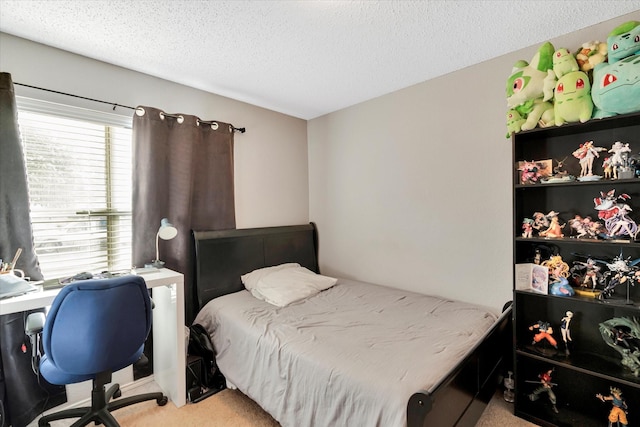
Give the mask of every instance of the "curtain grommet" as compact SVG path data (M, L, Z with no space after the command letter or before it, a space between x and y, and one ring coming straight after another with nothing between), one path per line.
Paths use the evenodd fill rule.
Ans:
M141 117L145 115L145 111L144 108L140 107L139 107L135 109L135 113L136 115Z

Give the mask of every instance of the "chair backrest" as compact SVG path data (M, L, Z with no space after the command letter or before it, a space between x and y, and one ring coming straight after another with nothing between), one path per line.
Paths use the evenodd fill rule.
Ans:
M54 299L46 320L42 337L43 350L49 361L63 371L72 374L82 375L121 369L137 361L142 353L145 341L150 331L152 319L151 303L144 279L139 276L130 275L114 278L77 281L65 286Z

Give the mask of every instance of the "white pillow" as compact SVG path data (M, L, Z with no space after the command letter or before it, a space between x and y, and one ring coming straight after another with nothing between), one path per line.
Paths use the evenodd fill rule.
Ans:
M314 295L335 285L338 279L317 274L303 267L300 266L281 269L269 272L260 278L255 286L251 291L252 295L257 298L279 307L284 307L292 303Z
M247 290L252 291L260 279L265 276L272 272L288 268L296 267L300 267L300 263L285 263L275 266L262 268L254 270L252 272L245 274L241 276L241 280L243 284Z

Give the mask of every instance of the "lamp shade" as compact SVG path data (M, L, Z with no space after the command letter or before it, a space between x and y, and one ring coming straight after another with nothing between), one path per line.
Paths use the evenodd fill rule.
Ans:
M157 234L161 239L165 240L169 240L175 238L177 234L177 229L171 224L167 218L163 218L161 221L161 224Z

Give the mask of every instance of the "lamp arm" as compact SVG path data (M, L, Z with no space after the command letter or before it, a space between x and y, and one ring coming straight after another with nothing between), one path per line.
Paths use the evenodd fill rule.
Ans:
M156 239L155 243L156 247L156 256L155 261L159 261L159 232L157 232L156 235Z

